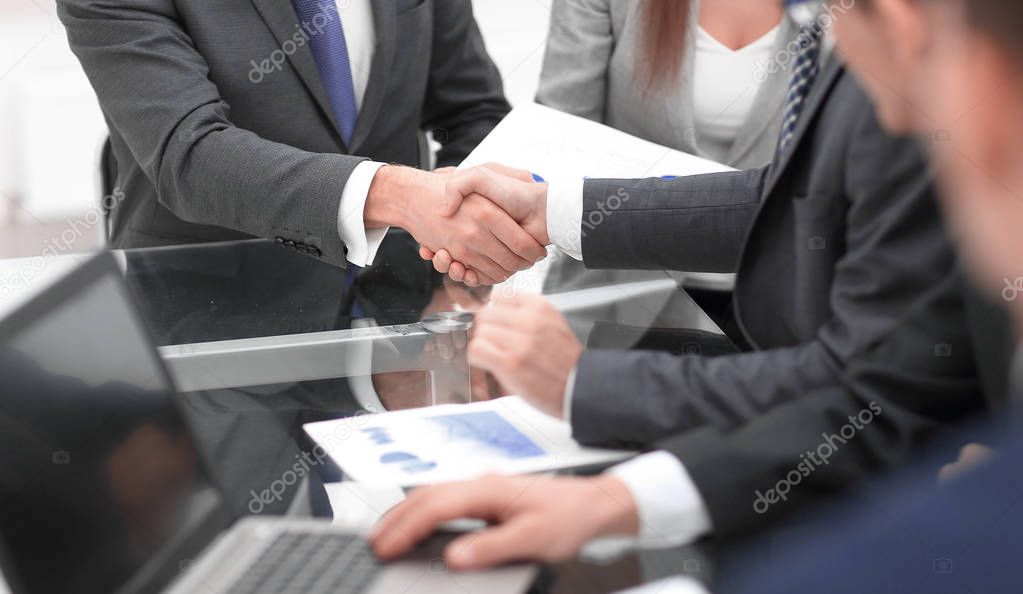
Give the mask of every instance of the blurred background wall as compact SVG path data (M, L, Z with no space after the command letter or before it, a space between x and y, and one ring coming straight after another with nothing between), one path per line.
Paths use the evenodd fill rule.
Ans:
M41 255L44 250L74 252L93 250L102 240L99 225L87 226L84 221L94 221L99 196L98 157L106 127L88 82L67 45L66 34L56 16L55 0L0 0L0 258ZM533 99L542 62L550 11L549 0L473 0L474 10L490 52L504 76L506 92L512 104ZM216 0L180 0L206 2Z

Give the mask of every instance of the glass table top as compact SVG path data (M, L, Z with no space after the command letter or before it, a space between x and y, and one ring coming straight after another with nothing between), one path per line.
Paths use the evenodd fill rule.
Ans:
M545 293L582 340L592 348L652 348L687 355L707 355L708 336L727 342L711 319L681 287L681 278L662 272L586 271L579 265L554 256L492 290L474 290L446 281L418 256L416 243L401 231L388 236L373 266L351 273L263 240L117 251L129 289L177 385L186 414L237 514L299 513L325 517L339 513L324 485L341 479L340 471L328 464L314 465L294 481L284 481L313 445L301 430L305 423L382 411L493 398L504 394L495 380L470 367L466 354L469 337L464 324L423 324L433 316L455 312L464 322L496 292L509 296L521 291ZM639 580L639 561L632 558L606 576L604 583L624 586ZM566 568L560 573L591 581L599 572Z
M447 284L415 253L416 245L407 235L391 234L373 266L351 273L269 242L258 240L123 251L125 276L159 346L178 345L353 329L353 322L371 318L377 326L413 324L447 306L459 310L482 306L491 291ZM519 291L550 293L557 306L582 327L587 324L618 322L636 327L655 324L667 328L686 326L716 332L716 327L678 286L682 278L663 272L586 271L582 274L572 274L580 265L565 273L564 257L550 258L494 289L507 296ZM546 283L534 282L547 273Z

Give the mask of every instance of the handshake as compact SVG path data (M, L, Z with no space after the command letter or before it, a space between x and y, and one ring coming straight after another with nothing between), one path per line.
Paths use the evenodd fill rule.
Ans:
M514 273L529 268L547 255L545 247L549 242L546 217L547 201L547 183L534 183L530 173L495 164L489 164L463 171L428 172L406 167L386 166L379 169L371 184L364 211L366 229L396 226L407 229L421 246L420 253L424 259L431 260L438 271L470 286L491 285L504 281Z

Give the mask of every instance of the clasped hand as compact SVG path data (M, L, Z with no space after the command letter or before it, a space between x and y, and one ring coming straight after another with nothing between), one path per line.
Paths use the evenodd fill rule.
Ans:
M513 273L526 269L545 257L548 240L546 228L546 184L533 184L529 173L493 164L461 171L431 173L404 167L383 167L374 180L366 203L365 216L367 228L396 224L408 230L421 245L423 258L432 259L440 272L449 274L452 279L471 286L496 284L505 280Z
M504 210L542 245L550 244L547 230L546 213L547 183L533 184L532 175L527 171L510 168L499 164L491 163L468 171L451 181L452 191L457 195L472 192L486 197ZM444 247L436 251L424 245L419 252L422 257L433 262L435 269L448 275L453 280L471 285L481 282L479 272L468 262Z

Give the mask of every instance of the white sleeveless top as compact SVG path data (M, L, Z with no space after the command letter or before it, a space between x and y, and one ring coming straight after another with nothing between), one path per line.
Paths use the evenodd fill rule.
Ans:
M724 46L701 27L697 29L692 83L695 124L698 142L701 148L721 160L729 151L739 131L750 115L760 86L754 77L758 67L765 68L768 62L780 31L780 24L755 41L736 51Z

